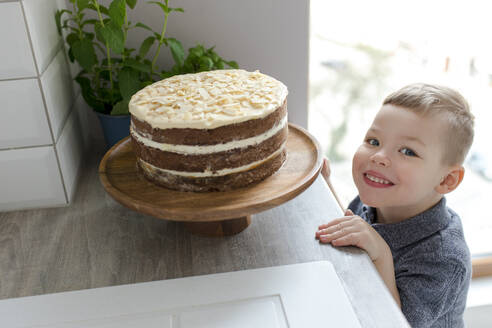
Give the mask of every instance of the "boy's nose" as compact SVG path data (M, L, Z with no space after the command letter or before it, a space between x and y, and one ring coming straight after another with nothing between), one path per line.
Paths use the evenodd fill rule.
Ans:
M371 156L371 158L370 158L372 162L378 165L385 167L389 166L391 163L388 157L383 154L382 154L379 152Z

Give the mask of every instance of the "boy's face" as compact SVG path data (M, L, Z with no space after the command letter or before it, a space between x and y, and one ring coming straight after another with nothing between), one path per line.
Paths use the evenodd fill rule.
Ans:
M423 117L404 108L391 105L384 105L378 113L367 133L363 142L354 155L352 171L354 180L363 203L380 209L389 208L395 209L404 213L418 213L425 210L434 204L442 196L434 190L446 174L448 168L442 165L443 145L442 137L445 132L445 122L438 116Z

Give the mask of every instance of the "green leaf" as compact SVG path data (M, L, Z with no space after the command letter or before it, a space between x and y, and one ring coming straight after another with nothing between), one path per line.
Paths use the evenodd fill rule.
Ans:
M171 12L172 11L180 12L184 13L184 10L181 8L169 8Z
M120 115L130 115L128 106L130 99L123 99L114 105L112 110L110 114L111 115L115 116Z
M103 42L108 44L111 50L118 54L122 53L124 48L124 34L121 28L111 23L104 26L99 24L95 26L97 39Z
M138 71L145 73L150 73L150 66L146 64L141 62L134 59L128 58L123 62L123 66L132 68Z
M55 20L57 28L59 35L62 35L61 18L61 17L63 13L61 10L57 10L55 13Z
M154 83L154 81L148 80L150 81L145 81L141 83L141 87L143 88Z
M119 73L118 77L119 85L119 89L123 98L126 99L130 99L133 94L140 90L140 86L139 73L134 68L124 67Z
M78 6L79 11L81 11L89 6L89 0L76 0L77 8Z
M231 67L237 69L239 68L239 66L236 61L226 61L226 64Z
M126 4L125 0L113 0L110 5L109 8L109 16L111 17L112 23L116 26L120 28L122 27L125 21L126 9Z
M74 62L75 58L73 54L73 52L72 48L69 48L68 53L69 58L72 63Z
M105 112L105 108L104 103L98 100L95 96L89 79L85 77L79 76L75 77L75 81L79 84L81 88L81 92L84 99L90 107L99 112Z
M204 49L202 45L198 44L198 45L194 47L189 49L189 54L196 57L201 57L204 53Z
M214 65L214 64L211 58L207 56L202 56L200 59L200 71L207 71L212 69Z
M167 5L167 1L166 0L166 4L160 3L161 2L152 1L147 2L149 3L153 3L161 7L161 8L167 16L169 14L171 10Z
M218 69L224 69L224 62L221 60L220 60L215 63L215 67Z
M214 63L221 61L221 58L214 52L208 52L208 56L212 59Z
M99 23L99 20L95 19L88 19L84 21L83 21L81 25L83 27L88 24L94 24L92 25Z
M96 25L95 23L94 29L96 33L96 37L101 43L106 44L106 41L104 36L102 32L103 26L102 26L99 21Z
M139 50L139 56L143 58L144 58L155 41L155 37L151 36L147 38L142 42L142 43Z
M109 70L101 70L99 73L99 77L104 80L109 81L110 81L110 77Z
M131 49L125 48L123 54L124 52L124 57L131 57L131 53L137 49L133 48L129 48Z
M192 59L191 58L187 58L187 59L181 70L181 72L185 73L189 73L196 72L195 66ZM198 66L199 68L199 65Z
M72 48L74 57L76 61L80 64L80 66L88 71L90 71L94 65L97 61L97 58L91 40L87 39L84 39L75 41L71 48Z
M108 16L109 16L109 9L106 7L100 4L99 5L99 11L104 14ZM88 5L88 8L93 9L91 10L97 11L96 7L95 7L92 3Z
M73 46L73 45L76 41L80 40L79 37L80 36L76 33L70 33L66 38L67 43L71 46Z
M153 32L153 30L148 26L142 23L138 23L134 26L139 27L140 27Z
M169 45L172 55L174 59L175 63L181 66L183 65L185 56L184 49L181 43L177 40L173 38L167 38L167 41Z
M132 9L134 9L136 5L137 1L138 0L126 0L127 5Z
M164 71L162 73L161 71L161 75L160 73L162 79L168 78L174 75L172 72L168 72Z

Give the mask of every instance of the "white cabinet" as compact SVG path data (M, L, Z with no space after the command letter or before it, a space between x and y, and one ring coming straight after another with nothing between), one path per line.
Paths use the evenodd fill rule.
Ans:
M4 325L14 327L48 326L52 328L128 328L132 327L207 328L299 328L323 326L351 328L360 326L357 318L331 263L323 261L201 276L128 285L5 300L0 301L0 316Z

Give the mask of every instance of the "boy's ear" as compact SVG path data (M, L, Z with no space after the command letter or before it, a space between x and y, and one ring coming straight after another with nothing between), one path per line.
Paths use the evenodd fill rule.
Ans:
M435 188L436 192L440 193L441 194L445 194L450 192L457 188L460 183L462 182L464 175L465 170L463 166L455 166L457 167L452 167L450 171L444 176L440 182L440 184Z

